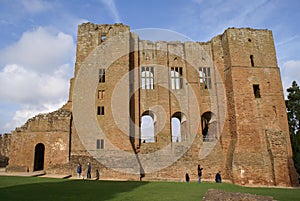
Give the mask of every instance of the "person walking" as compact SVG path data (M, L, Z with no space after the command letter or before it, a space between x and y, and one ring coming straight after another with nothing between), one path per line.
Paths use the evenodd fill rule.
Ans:
M199 164L197 170L198 174L198 183L200 184L201 183L201 179L203 167L202 169L200 165Z
M100 176L99 170L97 168L96 170L96 180L99 180Z
M91 166L89 162L87 165L87 179L90 179L91 177Z
M82 169L80 162L77 167L77 171L78 177L79 179L81 177Z

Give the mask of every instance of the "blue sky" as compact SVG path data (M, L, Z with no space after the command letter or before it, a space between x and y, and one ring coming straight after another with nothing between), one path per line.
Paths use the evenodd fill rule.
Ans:
M293 79L300 83L300 0L254 0L250 1L242 0L155 0L148 1L136 0L27 0L0 0L0 111L0 133L9 132L17 126L24 124L28 118L42 112L54 111L63 105L68 100L69 80L73 76L76 48L77 26L82 23L88 21L99 24L122 23L130 26L131 30L149 28L159 28L172 30L184 35L196 41L208 41L213 37L224 32L229 27L247 27L273 30L278 61L281 71L284 89L290 86Z

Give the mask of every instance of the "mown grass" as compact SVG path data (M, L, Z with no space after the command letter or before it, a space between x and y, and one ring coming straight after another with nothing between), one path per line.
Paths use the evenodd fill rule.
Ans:
M208 189L217 189L232 192L239 192L270 196L277 200L286 201L300 201L300 189L263 188L253 188L243 187L235 185L223 183L222 184L210 183L205 182L200 184L193 182L188 183L178 182L149 182L127 181L100 181L61 179L57 179L30 177L14 177L0 176L0 200L7 201L15 201L20 200L24 201L28 200L59 201L80 201L87 200L91 201L95 200L132 201L147 201L166 200L179 201L186 200L191 201L195 200L199 201Z

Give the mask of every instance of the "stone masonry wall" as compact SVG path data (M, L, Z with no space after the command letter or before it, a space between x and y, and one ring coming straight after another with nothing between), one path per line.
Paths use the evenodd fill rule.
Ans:
M71 81L69 99L63 109L29 119L24 126L15 130L11 135L10 158L8 170L35 170L35 149L37 144L41 143L45 146L44 169L52 173L62 173L76 175L76 167L79 162L85 167L88 162L92 163L93 171L98 168L103 179L123 179L136 180L142 177L146 180L174 179L181 180L187 171L193 180L197 179L197 165L204 167L203 179L212 180L216 172L221 170L223 179L242 185L255 184L289 186L295 184L296 174L293 163L282 87L272 34L270 30L241 29L231 28L207 42L170 42L162 41L156 42L140 40L136 34L131 32L128 26L121 24L107 25L99 25L91 23L84 23L78 27L77 51L74 77ZM154 141L142 143L141 137L142 115L151 115L154 123ZM142 89L141 72L142 67L153 67L154 79L154 87L150 90ZM182 67L182 89L172 89L170 69ZM181 141L172 141L172 117L178 118L181 125ZM204 114L209 114L210 139L204 141L202 130ZM200 79L199 68L210 68L211 88ZM100 81L100 69L105 69L105 81ZM99 147L99 141L104 143Z
M59 110L54 112L46 114L41 114L34 117L30 119L21 127L12 132L11 137L10 157L8 166L6 171L33 171L35 166L36 160L35 150L37 144L41 143L45 146L44 155L44 169L46 169L52 165L59 164L68 163L69 157L69 141L71 118L71 112L63 110Z
M11 134L2 134L4 135L0 135L0 167L5 167L8 163L10 147L10 144Z
M186 170L195 177L195 168L199 163L207 169L203 177L209 179L220 169L223 173L223 177L235 183L244 184L291 185L289 175L293 175L293 169L290 162L291 152L281 83L272 34L269 30L239 29L232 28L225 31L222 35L214 37L211 41L204 43L182 42L170 42L162 41L156 42L139 40L138 36L133 33L127 34L129 27L121 24L109 25L98 25L87 23L79 26L75 78L71 81L70 100L72 104L72 94L80 68L89 68L84 62L87 58L92 67L92 62L97 63L99 68L107 65L105 83L99 83L95 92L95 114L98 106L104 106L106 115L97 115L98 125L104 132L104 150L94 150L96 146L96 139L89 141L91 148L90 153L111 154L110 160L115 160L114 164L116 169L137 168L125 163L120 165L122 160L113 149L113 145L130 153L138 153L137 157L140 161L141 171L151 172L151 165L146 162L154 159L147 156L169 146L172 138L171 129L171 118L176 114L184 126L181 136L184 140L179 143L171 143L170 154L166 153L155 159L152 163L165 164L168 168L144 175L146 179L162 177L171 178L181 178ZM150 115L154 118L155 128L155 143L141 143L141 130L133 127L133 125L140 127L142 115ZM200 117L206 112L213 112L215 121L213 134L218 142L203 142L201 122ZM141 67L150 67L154 67L154 90L141 90ZM182 67L183 89L179 90L171 90L170 75L170 67ZM286 152L278 158L277 147L272 145L273 141L280 138L269 138L273 135L266 135L266 130L274 130L282 134L288 143L281 143ZM211 68L212 88L209 90L199 83L198 67L207 67ZM176 159L171 153L189 149L182 157ZM255 99L254 85L258 85L261 97ZM82 145L72 147L71 155L79 157L77 149ZM106 177L116 177L116 173L110 174L109 168L105 170ZM115 89L119 87L121 78L121 91L115 96ZM72 145L78 144L78 137L74 136ZM99 99L99 91L105 91L105 96ZM72 127L72 134L76 133L76 129ZM290 172L287 176L279 172ZM113 37L118 43L110 42ZM195 110L199 110L197 115L192 114ZM93 57L101 59L89 61ZM89 158L89 153L81 155ZM194 103L192 94L196 97ZM132 118L133 122L129 121L128 117ZM119 57L114 56L121 53ZM171 166L166 165L172 162Z

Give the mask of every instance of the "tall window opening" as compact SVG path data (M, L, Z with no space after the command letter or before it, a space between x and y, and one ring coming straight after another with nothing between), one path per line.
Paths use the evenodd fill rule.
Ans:
M205 89L210 89L212 88L211 79L211 72L210 67L199 67L199 73L200 85L204 85Z
M104 106L98 106L97 111L97 115L104 115Z
M151 142L155 142L155 129L154 114L148 111L142 115L141 122L141 142L144 143Z
M99 81L100 83L104 83L105 81L105 68L100 68L99 71Z
M154 89L154 67L152 66L148 66L146 67L141 67L141 77L142 89L146 89L149 90Z
M183 87L183 82L182 71L182 67L171 67L170 77L171 79L171 89L176 89L174 90L182 89Z
M261 98L259 85L258 84L254 84L253 87L254 94L255 98Z
M105 94L105 90L98 90L98 99L104 99Z
M173 117L171 120L172 136L172 142L181 142L181 125L180 121L177 117Z
M254 67L254 59L253 55L250 55L251 66Z
M104 149L104 139L97 139L96 144L96 148L99 149Z
M175 112L177 113L174 113L171 119L171 134L172 142L177 142L186 141L187 136L186 135L186 118L184 114L180 112Z

